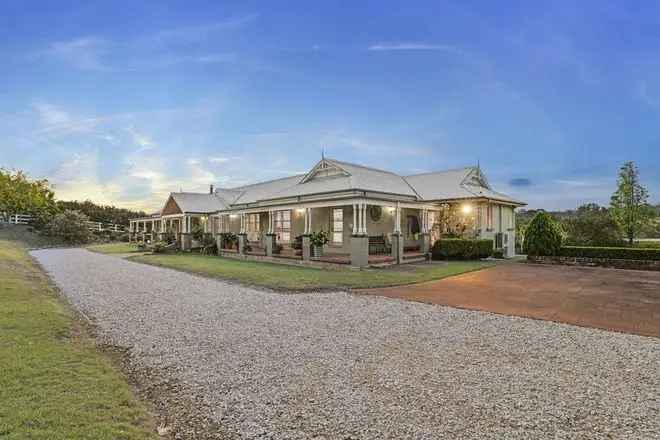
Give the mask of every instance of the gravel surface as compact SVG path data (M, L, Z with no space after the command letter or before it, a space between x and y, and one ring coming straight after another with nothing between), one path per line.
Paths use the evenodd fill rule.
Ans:
M101 341L128 349L130 363L136 371L145 371L151 383L170 383L174 398L167 399L168 407L189 403L193 418L169 421L180 438L361 439L542 439L604 438L660 439L660 340L539 321L345 293L285 294L268 292L76 249L59 249L32 252L76 308L96 324Z

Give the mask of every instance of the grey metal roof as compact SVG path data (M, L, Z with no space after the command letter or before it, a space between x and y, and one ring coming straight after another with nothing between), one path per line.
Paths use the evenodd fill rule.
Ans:
M204 193L176 192L178 193L171 193L171 196L180 208L182 212L197 213L211 213L229 208L229 204L223 202L223 200L214 194Z
M433 201L482 197L517 204L524 205L524 203L492 190L481 170L476 167L471 167L406 176L401 176L392 172L332 159L324 158L308 173L232 188L217 188L214 194L172 193L181 209L188 212L212 212L231 208L232 206L307 195L359 190L412 197L420 201ZM314 174L318 169L320 177ZM329 170L333 172L322 173Z

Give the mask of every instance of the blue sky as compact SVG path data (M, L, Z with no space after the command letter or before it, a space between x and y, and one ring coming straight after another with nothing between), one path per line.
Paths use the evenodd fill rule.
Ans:
M624 160L635 160L653 201L660 201L660 7L657 3L592 1L538 2L359 2L187 2L27 2L11 0L0 5L0 167L21 169L54 182L59 198L83 198L135 208L158 209L170 190L205 191L209 184L232 186L308 170L319 158L323 147L327 156L408 174L480 163L495 188L546 209L571 208L585 202L607 203L614 187L618 167Z

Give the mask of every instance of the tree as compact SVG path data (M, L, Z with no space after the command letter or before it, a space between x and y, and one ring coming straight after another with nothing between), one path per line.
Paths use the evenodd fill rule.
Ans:
M546 212L540 211L535 216L530 222L526 229L524 245L524 250L528 255L539 256L548 256L557 255L561 247L563 238L561 229L558 223Z
M23 171L10 171L0 168L0 213L15 214L31 214L40 218L49 217L58 211L55 200L54 193L50 188L50 184L46 179L36 180L30 179Z
M63 212L55 215L46 227L47 233L52 236L62 238L66 243L81 244L89 242L92 238L92 234L88 227L89 218L84 214L77 211L67 210Z
M99 205L89 200L84 201L57 201L58 207L62 210L76 210L81 212L88 216L91 221L124 225L128 225L130 219L142 217L146 217L148 215L141 211L135 211L108 205Z
M647 203L648 197L648 193L645 187L640 183L639 177L639 173L633 162L625 162L620 169L617 182L617 189L611 198L611 209L612 215L616 222L620 225L626 236L630 245L632 245L635 237L639 232L649 221L652 215L651 210Z
M566 243L571 245L588 246L607 246L620 245L622 241L622 237L621 230L608 209L592 203L578 207L574 216L565 218L562 222L564 230L566 231Z

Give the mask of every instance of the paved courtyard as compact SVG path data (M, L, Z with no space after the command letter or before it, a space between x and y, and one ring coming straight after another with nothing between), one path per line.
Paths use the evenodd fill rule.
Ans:
M637 334L660 337L660 272L513 263L499 265L493 268L435 281L406 286L362 290L363 293L463 308L560 322Z
M575 439L656 439L660 428L660 339L379 297L343 293L287 294L268 292L77 249L56 249L32 252L74 306L97 325L100 341L127 349L131 371L142 373L148 384L166 385L173 395L154 399L181 438L355 439Z

